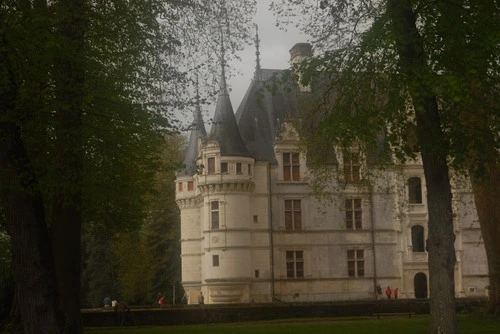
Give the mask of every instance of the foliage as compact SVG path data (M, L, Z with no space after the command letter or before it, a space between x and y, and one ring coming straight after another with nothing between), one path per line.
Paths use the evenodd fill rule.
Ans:
M172 300L172 284L180 280L180 250L179 245L180 231L178 209L175 203L175 174L182 162L182 153L186 144L183 136L174 134L166 136L161 146L162 150L161 164L155 175L155 180L154 184L143 197L142 202L143 218L135 225L113 224L112 228L93 226L94 230L88 230L83 239L86 252L84 259L84 268L82 280L84 303L93 306L101 306L104 296L109 295L112 299L123 300L132 305L154 303L157 292L162 292L168 301ZM177 283L177 303L183 295Z
M386 149L402 162L420 152L426 177L429 217L429 237L428 242L431 295L431 309L434 315L431 332L454 331L452 299L454 292L446 289L453 285L453 268L454 261L451 191L448 169L450 162L456 170L471 172L474 176L496 170L499 160L500 139L498 128L498 76L500 35L498 31L499 6L496 2L446 1L347 1L343 0L293 1L273 1L274 9L286 19L299 13L306 18L302 23L304 30L313 36L317 49L326 52L298 68L303 86L319 80L327 88L318 94L322 96L313 108L317 114L302 118L301 133L307 142L314 144L338 145L345 149L360 143L367 155L383 142ZM485 213L478 209L482 227L495 222L485 220ZM496 275L494 267L489 259L491 277Z
M28 286L22 286L20 278L29 279L50 292L32 290L29 296L19 295L25 325L51 324L38 330L57 332L54 325L60 317L46 315L60 311L68 317L78 316L78 285L74 280L79 274L79 258L80 224L83 220L85 233L91 235L94 231L114 236L116 232L135 230L145 217L146 197L154 182L155 173L161 162L161 142L163 135L176 129L179 125L174 116L184 106L189 106L189 83L196 74L218 61L213 55L220 41L226 42L228 54L240 48L246 33L255 2L217 1L213 6L202 1L119 0L107 1L37 1L4 1L0 5L0 167L1 207L10 214L7 220L17 261L17 291L29 291ZM58 310L46 307L47 314L32 312L36 307L34 300L47 306L47 299L54 305L64 305L63 298L73 304ZM23 238L37 240L28 254L24 253ZM38 271L40 276L22 276L22 269ZM26 212L33 220L13 215L17 211ZM139 242L135 237L123 233L123 240ZM15 194L24 200L15 204L10 201ZM146 256L147 250L136 243L139 252ZM37 260L22 262L25 256L33 256ZM57 284L60 291L57 295L51 285ZM19 233L22 225L33 228ZM134 265L144 271L136 257ZM80 326L77 318L71 326ZM222 33L220 40L214 29ZM58 280L51 276L55 270ZM213 91L207 82L207 91ZM135 282L127 277L126 282Z

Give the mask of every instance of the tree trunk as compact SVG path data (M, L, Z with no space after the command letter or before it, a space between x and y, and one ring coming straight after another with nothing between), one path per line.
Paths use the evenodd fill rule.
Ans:
M488 261L489 277L489 293L488 312L493 314L500 315L500 242L497 241L500 234L500 205L498 205L498 195L500 191L500 170L498 164L488 164L485 169L485 176L481 177L471 171L471 179L475 202L478 215Z
M456 260L454 246L454 241L451 188L447 163L447 147L441 127L437 99L433 92L432 85L432 77L426 63L426 58L421 37L416 26L416 16L413 11L411 2L407 0L389 0L387 8L392 22L392 30L400 60L400 68L406 79L409 94L414 107L417 124L417 131L427 187L427 203L429 215L428 228L429 232L427 246L429 257L431 333L455 333L456 329L455 316L455 300L454 271Z
M50 243L46 225L42 199L37 186L37 182L25 149L22 143L19 129L11 123L0 123L0 130L2 134L0 149L0 169L2 173L2 179L0 199L4 214L8 232L11 238L11 245L14 268L15 292L15 301L21 314L24 333L61 333L62 319L58 309L56 279L52 260Z
M81 323L80 308L81 244L82 213L81 188L83 169L82 119L85 90L85 70L84 37L87 28L85 0L59 0L57 8L57 31L60 47L54 70L55 90L57 105L55 116L56 142L56 170L59 180L54 190L52 230L52 244L54 251L54 261L56 270L61 309L65 317L64 333L78 334L83 331Z

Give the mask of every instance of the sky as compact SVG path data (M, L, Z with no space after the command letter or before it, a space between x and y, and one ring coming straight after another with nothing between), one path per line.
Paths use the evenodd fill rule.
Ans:
M297 43L308 41L308 37L302 34L294 27L288 27L286 32L275 26L276 20L273 13L269 9L270 0L258 0L257 14L253 21L258 25L260 44L260 60L261 68L268 69L284 69L288 68L290 59L289 50ZM253 77L256 64L256 53L255 43L248 46L240 53L241 61L231 64L242 74L238 74L228 80L228 85L231 90L230 96L234 111L236 111ZM208 113L213 116L213 109Z

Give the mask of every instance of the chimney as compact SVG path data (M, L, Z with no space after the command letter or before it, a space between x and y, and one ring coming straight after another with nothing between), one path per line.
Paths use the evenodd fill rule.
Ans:
M297 69L301 62L313 56L312 47L310 43L297 43L289 50L290 54L290 62L293 69L297 70ZM300 91L304 93L311 93L311 88L310 84L304 86L301 82L301 74L296 71L297 76L297 81Z
M313 55L311 43L297 43L289 50L290 54L290 62L293 64L297 64L310 57Z

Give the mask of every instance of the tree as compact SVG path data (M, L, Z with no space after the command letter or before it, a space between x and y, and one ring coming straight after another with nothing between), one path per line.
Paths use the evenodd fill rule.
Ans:
M461 76L464 72L454 71L454 63L462 70L472 63L471 71L488 93L485 101L492 107L497 99L495 83L498 72L498 34L483 34L495 30L491 24L498 16L498 8L493 4L472 4L466 1L433 2L388 0L384 1L300 1L273 1L274 9L285 18L298 14L311 19L303 22L304 31L312 35L318 49L327 52L302 66L301 77L305 85L318 76L327 88L314 110L320 115L303 124L303 131L317 126L314 133L302 131L302 135L311 143L328 145L337 144L346 147L359 140L367 150L373 150L382 133L386 144L401 161L413 156L417 147L422 156L428 189L429 225L429 238L428 243L432 317L431 332L455 332L453 273L455 258L453 246L454 237L452 222L451 192L447 162L452 159L455 168L464 166L463 161L471 162L471 157L484 156L479 150L463 149L478 143L471 138L477 123L464 122L466 114L479 119L471 113L471 99L468 89L473 81L470 76ZM490 136L481 136L480 146L498 151L498 111L482 109L488 121L485 125ZM466 56L472 45L479 48L470 57ZM457 101L461 102L461 112L456 112ZM474 37L481 33L480 43ZM474 167L482 166L474 160ZM459 47L450 52L450 46ZM492 17L486 18L486 11ZM464 132L472 135L464 137Z
M162 292L170 302L175 297L176 302L180 302L182 294L179 289L175 296L171 295L173 285L177 290L181 277L180 264L180 226L179 211L175 201L175 185L176 173L182 164L186 145L186 138L176 134L165 138L166 145L162 155L163 167L157 174L155 187L149 197L148 215L142 227L142 233L145 244L151 254L151 263L155 263L152 269L153 274L151 295Z
M183 46L185 36L209 37L213 22L226 22L228 41L245 35L245 25L252 11L243 12L255 5L251 0L244 5L234 2L217 1L217 6L205 7L202 1L173 2L136 0L94 1L83 0L31 1L18 0L0 3L0 203L10 238L14 266L15 300L20 311L24 331L32 333L81 333L80 310L80 241L83 224L90 229L109 224L104 218L127 217L117 204L141 203L141 196L154 175L151 169L157 160L158 151L150 141L175 126L172 112L186 102L188 75L200 67L186 62L189 38ZM135 199L125 196L99 196L107 186L113 185L111 194L118 194L119 184L129 186L120 191L137 190ZM137 214L120 222L135 223L143 216L143 210L137 210ZM132 173L134 166L144 178L134 178ZM210 44L197 43L208 47L194 51L207 51ZM238 42L232 44L235 50L242 44ZM137 169L145 164L149 168Z

